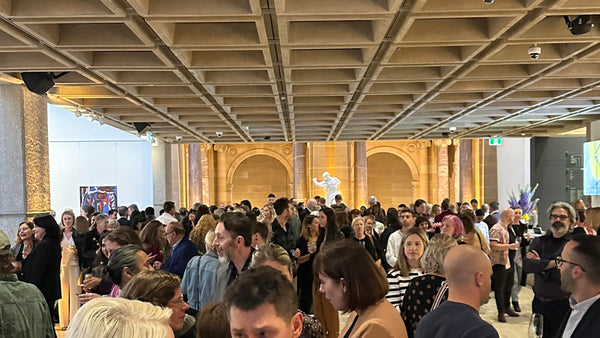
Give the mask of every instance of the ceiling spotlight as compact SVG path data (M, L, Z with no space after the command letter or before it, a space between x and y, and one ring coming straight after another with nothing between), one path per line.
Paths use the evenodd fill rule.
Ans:
M287 100L286 99L285 93L283 93L282 95L281 93L280 99L283 101Z
M221 131L216 131L216 136L218 137L222 137L223 136L223 132Z
M589 22L591 16L587 15L579 15L575 19L571 21L568 16L563 16L568 28L572 35L580 35L587 34L595 24Z
M494 2L494 0L484 0L482 1L486 4L493 4Z
M82 108L77 107L74 113L76 117L81 117L82 114L81 109Z
M101 115L98 117L98 121L100 125L104 125L105 121L104 117L105 116Z
M244 126L244 129L247 131L249 131L249 126Z
M453 126L454 127L449 127L450 134L451 133L457 132L456 131L457 128Z

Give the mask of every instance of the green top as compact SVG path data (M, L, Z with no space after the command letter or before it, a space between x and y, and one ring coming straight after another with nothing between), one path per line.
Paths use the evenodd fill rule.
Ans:
M37 287L32 284L18 281L16 274L0 274L0 337L38 338L43 337L56 337L52 322L46 302L42 294Z

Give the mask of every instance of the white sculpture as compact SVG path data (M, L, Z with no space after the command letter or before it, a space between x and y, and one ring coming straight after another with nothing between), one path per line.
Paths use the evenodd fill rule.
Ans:
M318 182L317 178L313 178L314 184L319 187L325 188L326 194L325 198L327 207L335 203L335 196L342 193L338 189L341 182L337 177L331 177L328 172L324 172L322 176L324 181Z

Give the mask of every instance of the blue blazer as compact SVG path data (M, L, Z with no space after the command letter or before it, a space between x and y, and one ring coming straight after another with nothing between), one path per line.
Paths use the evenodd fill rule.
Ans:
M181 279L182 278L186 267L191 258L198 255L198 251L196 245L192 242L185 235L175 247L168 259L165 263L161 265L160 269L179 275Z
M570 338L577 338L598 337L600 334L600 299L594 302L586 312L581 320L578 324ZM557 336L555 337L562 337L564 331L569 317L571 313L571 307L569 310L563 321Z

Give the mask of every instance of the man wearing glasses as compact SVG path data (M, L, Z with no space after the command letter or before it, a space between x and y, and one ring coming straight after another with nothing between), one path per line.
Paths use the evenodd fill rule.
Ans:
M561 282L563 290L571 293L569 300L570 308L561 325L557 337L590 337L600 333L600 238L595 236L577 235L565 245L560 256L555 258L555 263L560 271Z
M550 226L547 232L543 236L533 239L528 252L524 261L524 271L528 273L534 273L535 279L533 288L534 294L532 305L532 312L544 315L544 336L553 337L558 333L562 321L569 309L569 293L561 289L561 278L555 258L560 255L563 247L569 240L569 235L575 223L575 211L569 204L562 202L556 202L550 206L548 211Z

